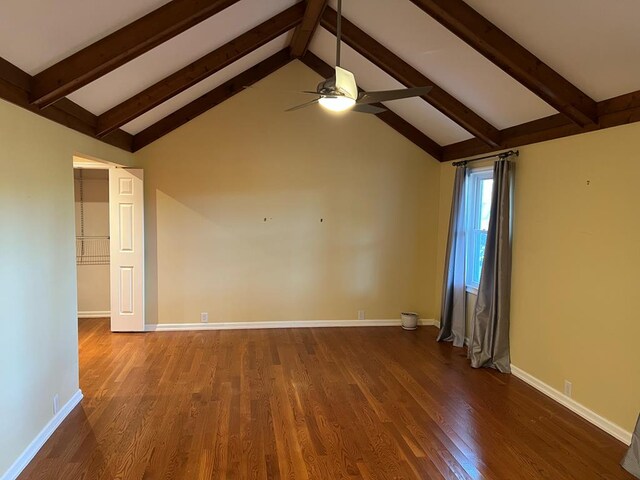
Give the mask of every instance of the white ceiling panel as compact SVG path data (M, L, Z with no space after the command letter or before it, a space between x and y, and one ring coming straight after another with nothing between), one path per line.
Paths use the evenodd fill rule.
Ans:
M472 137L468 132L420 98L416 98L387 102L385 105L441 145L445 145L470 138ZM354 73L359 86L366 90L380 90L404 88L401 84L349 47L343 44L341 58L341 65ZM311 43L310 50L327 63L333 66L335 62L335 37L325 29L319 27Z
M567 79L597 101L632 92L640 89L640 29L637 24L640 17L640 2L636 0L520 0L465 0L470 5Z
M553 108L454 35L409 1L367 0L344 0L343 5L344 16L397 55L436 83L497 128L501 129L557 113ZM329 2L335 7L335 0Z
M289 44L292 33L291 31L284 34L213 75L132 121L125 125L122 129L132 134L136 134L196 99L251 67L281 50Z
M271 0L267 2L260 0L242 0L225 10L95 81L70 95L69 98L94 114L99 115L116 105L124 101L169 75L228 42L294 4L297 0Z
M46 0L0 0L0 56L32 75L36 74L72 54L165 4L169 0L66 0L62 1Z

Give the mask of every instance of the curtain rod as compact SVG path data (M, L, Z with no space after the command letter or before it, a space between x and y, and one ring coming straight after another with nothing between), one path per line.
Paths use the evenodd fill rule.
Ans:
M519 150L512 151L514 150L509 150L509 151L498 154L489 155L472 159L461 161L451 163L454 166L458 166L465 165L468 163L486 159L497 157L499 157L499 159L503 159L513 155L519 156Z

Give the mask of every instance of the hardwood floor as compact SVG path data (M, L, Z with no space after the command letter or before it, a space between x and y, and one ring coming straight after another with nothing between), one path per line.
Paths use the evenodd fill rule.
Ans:
M395 328L300 329L110 334L106 320L79 321L81 386L85 397L27 467L20 479L104 480L123 479L454 479L633 479L618 465L626 447L512 376L470 368L462 351L434 341L436 328L423 327L412 333Z

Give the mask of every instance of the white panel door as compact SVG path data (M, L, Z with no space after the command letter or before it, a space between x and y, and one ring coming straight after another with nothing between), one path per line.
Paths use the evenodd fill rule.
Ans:
M111 330L115 332L144 331L144 261L143 170L137 169L110 168L109 174L110 242L110 276L111 298Z

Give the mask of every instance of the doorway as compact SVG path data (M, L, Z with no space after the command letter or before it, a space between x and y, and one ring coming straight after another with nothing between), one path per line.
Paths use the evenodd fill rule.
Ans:
M74 158L74 186L76 245L77 296L79 319L92 318L110 318L110 292L109 205L109 184L108 165L86 161L77 165Z
M79 322L87 318L109 318L111 332L127 332L144 331L144 259L143 180L142 170L125 168L95 159L73 156L76 227L76 254Z

